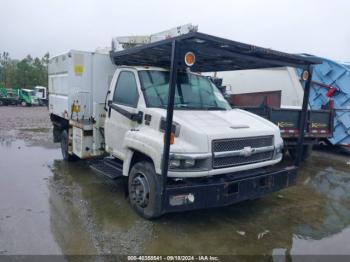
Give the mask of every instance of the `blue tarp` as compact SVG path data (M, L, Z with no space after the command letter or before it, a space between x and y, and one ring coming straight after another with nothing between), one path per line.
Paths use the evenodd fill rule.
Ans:
M334 145L350 145L350 63L342 63L327 59L321 58L324 63L316 65L315 64L312 79L313 81L310 92L310 98L309 102L312 109L319 109L329 103L330 97L334 102L334 108L335 112L334 121L334 130L333 137L328 140ZM299 70L300 74L301 70Z

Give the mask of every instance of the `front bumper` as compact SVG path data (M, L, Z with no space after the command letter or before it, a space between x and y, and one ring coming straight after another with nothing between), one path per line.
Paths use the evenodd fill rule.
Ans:
M226 206L246 200L259 198L269 193L277 191L296 184L297 169L296 165L282 168L251 170L250 171L233 173L207 178L194 178L176 182L169 179L165 192L165 196L162 209L163 213L175 212L215 207Z

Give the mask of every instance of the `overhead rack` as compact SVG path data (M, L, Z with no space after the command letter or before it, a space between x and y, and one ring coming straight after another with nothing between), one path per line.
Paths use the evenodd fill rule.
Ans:
M196 57L196 63L191 67L191 71L198 72L209 72L267 68L288 66L302 68L306 68L310 65L323 62L315 57L308 57L281 52L274 50L238 42L198 32L192 32L183 35L143 45L120 51L111 51L110 55L113 61L117 65L124 65L153 66L170 68L171 64L172 42L175 41L181 44L179 55L181 58L187 52L192 51ZM184 60L180 59L178 66L185 68Z

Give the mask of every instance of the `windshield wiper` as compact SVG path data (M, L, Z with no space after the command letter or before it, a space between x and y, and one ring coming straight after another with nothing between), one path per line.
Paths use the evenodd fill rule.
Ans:
M200 109L200 108L192 106L188 104L184 104L178 103L180 104L174 104L174 107L182 108L187 109Z
M225 110L226 112L226 108L221 107L217 106L205 106L207 107L203 109L212 110Z

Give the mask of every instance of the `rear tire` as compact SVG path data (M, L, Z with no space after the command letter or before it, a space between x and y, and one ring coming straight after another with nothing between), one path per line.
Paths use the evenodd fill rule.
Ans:
M161 190L162 186L161 181L161 177L156 174L154 166L151 162L143 161L135 164L132 168L129 175L128 187L129 195L129 201L133 209L142 217L146 219L153 219L158 217L162 215L161 208L162 201L161 200Z
M68 150L69 140L68 134L67 130L63 130L61 134L61 148L62 156L65 161L72 161L76 160L76 157L73 155L69 154Z

